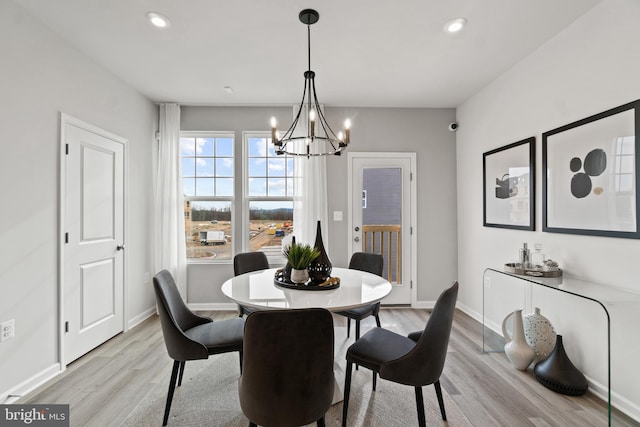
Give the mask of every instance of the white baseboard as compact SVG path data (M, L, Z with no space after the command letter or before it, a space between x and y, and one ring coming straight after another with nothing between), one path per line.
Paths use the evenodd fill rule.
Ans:
M129 320L127 324L127 330L129 330L141 323L148 318L156 314L156 309L155 304L154 306L146 310L140 314Z
M56 363L36 374L9 390L1 394L4 398L3 404L10 404L18 402L20 398L21 398L42 385L51 379L60 374L63 370L59 363Z

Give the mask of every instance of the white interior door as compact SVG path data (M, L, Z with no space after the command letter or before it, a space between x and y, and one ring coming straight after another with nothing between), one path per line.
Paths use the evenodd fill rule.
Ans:
M125 140L67 116L62 117L63 160L63 203L62 222L63 230L61 287L62 291L63 335L63 361L65 365L76 359L120 332L124 330L124 170Z
M411 304L415 296L412 290L415 241L412 233L415 229L415 199L415 189L413 179L415 164L415 153L361 153L349 152L350 213L349 217L350 237L350 254L357 252L372 252L382 254L384 258L384 267L383 274L392 284L393 289L390 295L383 300L383 304Z

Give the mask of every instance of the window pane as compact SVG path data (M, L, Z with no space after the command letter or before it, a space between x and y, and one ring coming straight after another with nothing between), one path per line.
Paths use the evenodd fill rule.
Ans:
M266 138L257 138L253 137L248 139L248 144L249 148L248 152L250 157L265 157L267 152L266 147Z
M284 196L286 191L286 186L285 179L273 179L269 178L268 181L268 195L273 197Z
M292 158L288 158L286 159L287 163L287 176L290 176L288 177L294 176L294 159Z
M214 201L187 201L185 205L185 226L186 236L187 258L227 260L232 259L231 246L231 202L225 201L218 202Z
M248 196L266 196L266 178L250 178L248 187Z
M288 179L287 182L287 193L286 195L290 197L293 197L294 193L294 179Z
M233 177L233 158L216 158L216 164L215 175L218 177Z
M195 179L193 178L183 178L183 192L184 196L195 196Z
M196 175L201 177L205 176L210 177L214 176L213 158L197 158L196 163Z
M269 157L273 157L278 156L275 152L275 150L273 144L268 144L268 155Z
M216 138L216 148L215 155L218 157L233 157L233 138Z
M191 157L192 158L183 158L182 163L182 176L186 177L191 176L189 177L195 176L195 158Z
M214 138L197 138L196 144L197 148L196 151L196 155L201 156L214 156Z
M282 255L282 239L292 233L293 229L293 201L252 201L249 205L249 236L250 234L249 247L249 251L262 251L266 253L272 265L283 265L287 262Z
M196 196L214 196L214 178L196 178Z
M229 196L229 197L233 196L233 178L217 178L216 181L216 188L215 195L218 196Z
M180 143L181 155L184 156L194 156L195 154L195 138L180 138Z
M263 158L250 158L248 162L248 177L262 177L266 176L266 160Z
M268 164L268 176L273 177L275 176L280 177L284 177L285 173L286 159L284 158L276 158L274 159L269 159Z

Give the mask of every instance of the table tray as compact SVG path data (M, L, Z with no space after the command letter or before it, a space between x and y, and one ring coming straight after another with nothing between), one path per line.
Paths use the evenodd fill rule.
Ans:
M299 284L294 283L284 279L284 271L280 269L276 271L274 278L274 283L275 285L290 289L318 291L335 289L340 286L340 279L336 277L331 277L324 282L324 284L316 285L312 285L310 280L305 283Z

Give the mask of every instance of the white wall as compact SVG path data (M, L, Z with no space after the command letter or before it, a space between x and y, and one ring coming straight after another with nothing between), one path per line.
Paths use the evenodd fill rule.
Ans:
M636 240L548 233L542 233L541 172L542 133L552 129L640 98L640 55L636 52L640 41L640 3L636 0L606 0L600 4L464 104L456 111L461 126L457 134L458 220L458 263L460 286L459 303L469 312L478 315L482 313L482 278L485 267L498 268L517 257L518 248L523 242L543 244L545 254L559 262L566 274L640 292L640 264L636 261L640 255L640 243ZM483 227L482 153L531 136L536 136L537 151L536 186L536 232L527 232ZM606 372L601 369L606 362L606 346L602 339L604 321L599 307L578 305L558 297L557 292L538 296L535 302L560 330L576 364L595 380L606 383ZM640 420L640 377L637 373L637 360L623 354L640 355L636 325L628 325L618 319L612 319L612 387L615 393L614 400ZM587 331L594 322L584 322L592 318L600 318L592 332ZM584 334L598 336L593 340L583 339ZM505 313L518 307L504 307Z
M440 292L456 279L457 257L455 176L455 133L448 131L448 124L455 120L455 109L350 108L326 107L325 114L330 124L341 124L345 117L352 117L352 139L348 151L401 152L417 152L418 271L416 280L418 303L428 306L436 300ZM281 117L291 113L291 108L249 107L224 108L194 106L181 108L181 130L204 130L235 131L237 143L242 141L242 131L268 131L269 119L277 110ZM347 267L349 234L346 216L349 210L347 180L347 155L327 158L328 200L328 212L343 211L344 221L334 222L331 214L328 234L331 262L337 267ZM234 274L230 261L228 264L191 264L188 268L188 302L197 308L199 303L212 308L225 304L234 307L220 291L220 285ZM240 172L240 159L236 159L236 170ZM237 213L233 219L241 221ZM240 247L234 246L236 252L240 251ZM234 234L236 242L240 234Z
M150 271L151 183L151 162L153 137L157 124L157 111L153 103L74 49L12 2L0 0L0 51L3 57L0 72L0 142L2 149L0 160L0 193L3 199L0 214L0 321L15 319L16 338L0 343L0 402L4 401L8 393L22 393L45 373L53 373L58 359L58 256L59 133L60 113L63 112L129 139L129 221L127 248L127 294L129 301L128 323L134 323L150 313L154 306L151 284L143 284L145 271Z

